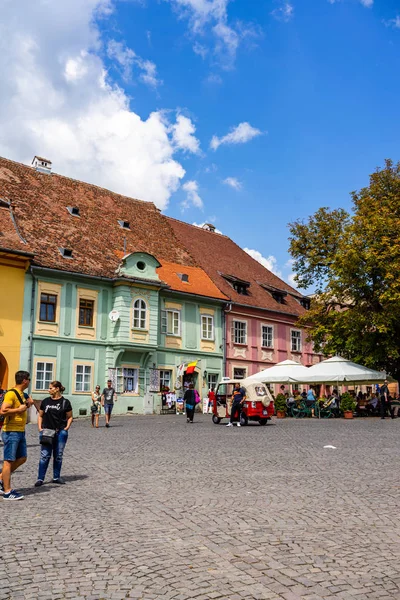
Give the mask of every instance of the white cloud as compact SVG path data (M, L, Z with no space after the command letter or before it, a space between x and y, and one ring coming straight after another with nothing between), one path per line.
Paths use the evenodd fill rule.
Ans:
M227 177L223 182L224 184L229 186L238 191L240 191L242 188L242 184L237 178L233 177Z
M397 15L396 17L387 21L383 21L386 26L400 29L400 15Z
M144 59L138 56L132 49L127 47L124 43L113 40L109 40L107 47L107 53L108 57L117 61L122 68L122 74L125 81L131 80L133 67L136 66L142 71L139 77L140 80L151 87L155 88L163 83L162 81L157 79L157 67L152 61Z
M220 75L214 73L210 73L205 80L207 83L212 84L218 84L216 85L222 84L223 81Z
M276 275L282 279L282 275L277 266L277 258L272 255L265 257L258 251L253 249L244 248L244 251L248 253L250 256Z
M294 279L295 275L294 273L290 273L287 278L288 283L293 287L297 289L298 285L296 281Z
M8 2L0 23L0 70L2 74L2 93L0 97L0 154L29 164L36 153L51 158L56 172L100 185L131 196L155 202L161 208L165 208L171 195L178 189L186 171L176 159L177 151L198 151L198 143L190 129L190 122L172 118L172 113L160 110L143 119L130 109L129 99L123 90L110 80L101 57L102 42L99 30L96 26L96 16L106 17L112 12L112 3L107 0L70 0L64 3L57 0L37 1L21 0L17 2ZM129 68L131 59L141 71L141 75L149 84L156 75L149 62L135 63L139 58L123 45L114 49L114 59L120 66Z
M191 206L202 209L203 207L203 202L201 198L198 193L199 187L197 181L191 180L183 184L182 188L187 194L186 198L181 204L182 210L188 209Z
M192 36L200 36L204 39L207 32L213 36L213 49L212 53L218 60L222 68L229 69L233 68L239 45L248 38L260 37L260 29L251 24L244 24L239 21L233 24L229 22L227 8L230 0L166 0L172 5L179 18L188 20ZM204 43L200 43L196 40L193 46L194 52L205 58L209 51Z
M207 57L209 51L208 51L207 47L202 44L198 43L200 42L195 42L193 46L193 50L197 55L201 56L203 60Z
M374 0L359 0L360 3L365 7L370 8L373 6ZM341 0L329 0L327 1L331 4L334 4L340 1Z
M214 150L217 150L218 147L223 144L238 144L245 143L262 134L260 130L253 127L247 122L242 122L236 127L232 129L230 133L222 137L213 136L209 146Z
M278 8L272 11L271 14L275 19L286 22L290 21L294 16L294 9L293 5L288 2L283 2L281 6ZM367 1L369 0L365 0L363 1Z
M183 115L178 115L175 124L171 126L173 139L178 148L196 154L200 153L200 147L199 140L194 136L196 129L191 120Z

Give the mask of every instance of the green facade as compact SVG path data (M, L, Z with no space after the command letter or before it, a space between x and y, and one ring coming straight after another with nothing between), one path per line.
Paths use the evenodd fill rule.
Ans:
M221 377L223 368L222 303L216 300L171 291L160 281L156 271L159 264L153 256L143 253L136 253L124 258L121 267L114 280L91 277L47 269L34 268L26 276L21 354L21 369L29 366L32 376L31 396L37 400L46 397L49 380L59 380L66 387L64 395L71 400L75 416L90 414L91 394L97 384L103 389L108 378L112 378L118 392L118 400L114 408L114 413L121 414L129 412L141 414L161 412L161 394L153 390L158 370L169 379L171 389L175 384L177 366L197 360L195 372L192 378L202 397L208 392L207 382ZM175 330L171 335L162 331L166 317L165 310L175 313ZM203 340L202 318L213 322L213 339ZM45 320L54 315L52 306L46 314L45 301L55 302L56 315L52 323ZM117 319L113 322L109 317L111 311L118 311ZM87 301L93 312L83 314ZM86 324L85 315L92 315L92 322ZM177 314L179 314L179 332L177 328Z

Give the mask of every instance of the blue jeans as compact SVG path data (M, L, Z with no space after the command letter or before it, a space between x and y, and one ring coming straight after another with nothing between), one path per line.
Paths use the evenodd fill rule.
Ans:
M56 433L52 445L42 445L39 464L38 479L44 481L47 469L50 459L53 453L53 478L56 479L60 478L64 450L68 437L68 431L62 430ZM41 439L41 432L39 436Z
M10 432L2 431L2 439L4 443L4 461L13 462L18 459L23 458L27 456L27 448L26 441L25 432L10 431Z

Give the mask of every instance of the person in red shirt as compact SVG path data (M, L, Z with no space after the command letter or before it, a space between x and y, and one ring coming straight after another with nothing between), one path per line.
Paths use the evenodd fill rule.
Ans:
M215 389L216 388L212 387L208 394L208 412L211 413L213 412L214 402L216 398L215 391L214 392Z

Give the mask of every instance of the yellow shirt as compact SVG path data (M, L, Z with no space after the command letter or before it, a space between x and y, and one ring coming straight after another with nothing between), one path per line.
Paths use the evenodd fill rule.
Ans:
M15 432L24 432L27 420L27 411L21 413L14 413L10 415L6 415L4 420L4 424L2 430L6 432L14 431ZM17 395L12 391L8 391L5 395L3 405L13 409L18 408L21 404L19 400ZM24 399L23 392L19 392L22 399Z

